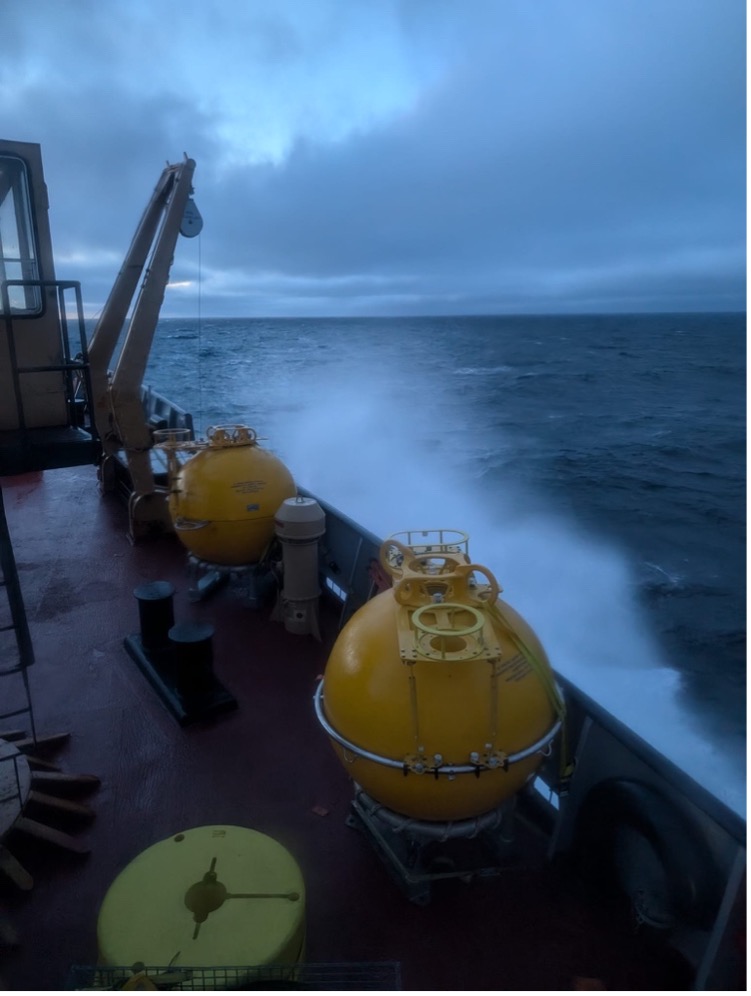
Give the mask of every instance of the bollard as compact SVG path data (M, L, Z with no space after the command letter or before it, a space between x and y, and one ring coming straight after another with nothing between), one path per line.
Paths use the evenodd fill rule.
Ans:
M142 646L146 652L162 650L168 646L170 628L174 626L173 597L176 589L169 581L157 581L141 585L133 591L138 603Z
M213 643L214 627L206 623L179 623L172 626L169 631L169 638L173 662L176 688L184 698L194 699L210 691L213 681Z

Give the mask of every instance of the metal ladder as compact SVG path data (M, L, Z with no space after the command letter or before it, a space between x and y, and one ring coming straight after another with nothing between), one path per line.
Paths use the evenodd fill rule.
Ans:
M68 739L68 733L37 737L27 670L34 662L34 653L6 515L2 489L0 485L0 585L5 597L0 599L0 679L15 676L22 686L22 695L17 688L12 701L14 707L0 712L0 722L24 714L28 716L31 736L26 738L23 730L2 731L0 764L12 764L14 771L0 774L3 793L0 803L15 807L11 821L4 827L38 842L75 854L87 854L90 847L72 835L27 814L26 803L33 803L36 808L88 820L95 814L87 805L49 793L91 790L101 784L97 776L61 773L55 765L28 753L28 748L34 749L55 746ZM7 848L3 835L0 839L0 873L22 890L28 890L34 885L32 876ZM0 916L0 937L14 937L13 927ZM0 694L0 704L10 700Z
M0 637L2 649L0 660L0 678L20 676L23 688L23 698L25 705L0 713L0 721L24 714L28 715L32 738L35 744L37 739L28 676L28 669L34 661L34 653L18 573L5 511L2 487L0 487L0 587L4 593L8 611L0 607ZM17 656L15 661L9 662L6 656L12 642L3 637L4 633L14 633Z

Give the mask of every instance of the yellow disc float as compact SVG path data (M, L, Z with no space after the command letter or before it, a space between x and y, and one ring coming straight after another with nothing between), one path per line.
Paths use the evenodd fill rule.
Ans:
M258 445L256 432L244 425L211 427L207 432L207 444L179 469L171 482L169 508L175 531L188 550L201 561L222 566L240 566L259 562L274 534L274 515L283 501L296 495L296 487L289 471L275 455Z
M496 808L532 778L561 723L564 708L545 651L531 628L499 595L499 584L487 568L470 562L468 554L454 543L427 542L421 532L410 546L392 538L382 546L381 563L393 579L393 587L373 598L356 613L342 631L330 655L316 701L318 716L351 777L377 802L398 813L426 821L451 821L471 818Z
M232 966L297 963L303 958L305 933L305 896L302 874L294 859L277 841L254 830L235 826L204 826L184 831L157 843L140 854L117 877L106 894L98 919L97 929L100 963L109 966L129 966L141 963L147 966Z

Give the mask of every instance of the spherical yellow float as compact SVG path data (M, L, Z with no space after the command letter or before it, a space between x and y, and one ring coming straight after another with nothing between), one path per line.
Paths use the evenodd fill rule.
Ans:
M369 796L388 809L421 821L466 820L497 808L533 777L562 722L563 706L546 653L529 625L499 596L499 584L488 569L472 563L460 544L416 542L409 546L392 538L381 549L381 563L393 579L393 587L375 596L356 613L342 631L330 655L316 700L317 714L349 774Z
M201 561L220 566L240 566L259 562L274 534L274 516L282 501L297 494L292 475L276 456L258 445L256 433L248 427L237 425L211 428L207 431L207 444L178 469L171 482L169 508L175 531L188 550Z

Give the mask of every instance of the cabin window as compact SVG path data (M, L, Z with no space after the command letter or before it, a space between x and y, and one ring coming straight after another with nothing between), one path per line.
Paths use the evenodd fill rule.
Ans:
M7 296L2 291L3 281L39 281L38 258L33 228L30 190L26 165L20 158L3 155L0 159L0 314L9 305L11 315L38 315L42 309L41 290L39 286L25 286L11 285L6 288Z

